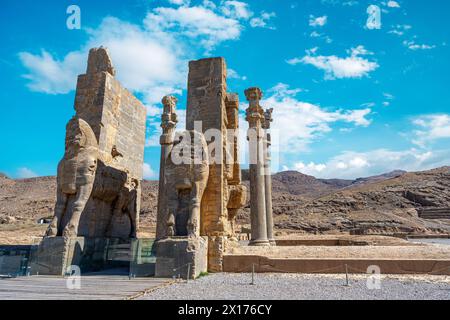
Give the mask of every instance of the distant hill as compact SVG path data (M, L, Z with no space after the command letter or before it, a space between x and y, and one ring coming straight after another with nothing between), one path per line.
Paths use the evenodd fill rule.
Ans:
M371 183L399 177L408 172L406 171L400 170L396 170L391 172L375 176L368 177L364 178L359 178L353 181L352 185L358 185L367 183Z
M347 231L377 233L415 233L425 232L450 233L450 220L425 220L418 217L417 208L450 208L450 167L443 167L427 171L406 173L398 171L370 178L358 179L350 185L332 193L303 201L285 201L282 205L278 202L274 208L275 214L280 217L275 220L278 227L284 229L294 229L312 232Z
M323 195L335 191L340 188L337 183L328 183L324 180L317 179L312 176L306 175L296 171L285 171L273 175L272 183L273 185L273 192L283 192L288 193L294 195L300 195L308 197L315 197Z
M353 180L331 179L319 179L294 171L281 172L273 175L273 194L274 218L277 230L292 230L317 233L340 232L392 233L399 232L423 232L450 233L450 220L423 220L418 217L417 209L421 207L450 207L450 166L422 172L412 172L396 171L377 176ZM9 179L3 173L0 177L0 234L3 227L9 224L22 225L33 225L38 218L52 217L56 198L56 177L43 177L15 180ZM158 181L142 181L141 225L145 227L154 226L156 221L156 214L158 187ZM238 214L238 223L243 224L249 223L249 205ZM248 179L248 172L243 171L243 177ZM248 185L248 181L243 182Z

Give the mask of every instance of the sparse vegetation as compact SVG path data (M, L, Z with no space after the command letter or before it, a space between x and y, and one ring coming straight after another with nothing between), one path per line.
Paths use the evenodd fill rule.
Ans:
M201 272L196 279L198 279L202 277L208 276L210 274L207 272Z

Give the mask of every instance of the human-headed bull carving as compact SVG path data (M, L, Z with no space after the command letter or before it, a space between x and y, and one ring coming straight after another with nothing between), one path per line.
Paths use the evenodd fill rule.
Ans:
M81 215L91 194L93 187L97 168L98 146L96 138L90 126L83 120L75 116L69 122L66 128L65 153L63 158L58 165L57 186L57 200L54 217L46 233L47 236L72 236L76 235Z
M167 236L183 236L196 237L200 235L200 205L207 182L209 173L209 162L207 145L203 134L194 130L190 130L182 133L176 138L165 168L165 179L168 202L167 208L168 212L167 217Z

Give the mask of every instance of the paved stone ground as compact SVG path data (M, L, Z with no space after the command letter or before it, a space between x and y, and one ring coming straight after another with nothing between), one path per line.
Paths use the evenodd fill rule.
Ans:
M224 300L228 299L243 300L254 299L269 300L286 299L311 300L344 299L348 300L375 299L411 299L415 300L430 299L450 300L450 277L440 276L382 276L380 290L368 290L367 285L367 275L350 275L350 287L345 287L345 275L315 275L293 274L255 274L255 285L250 285L251 279L251 274L232 274L225 273L205 276L195 281L172 283L170 279L138 278L130 280L123 276L82 276L81 289L77 290L69 290L66 286L66 279L60 277L40 276L24 277L12 279L0 279L0 300L17 299L35 299L42 300L46 299L63 300L125 299L129 298L149 300L158 299L164 300L169 299L177 300L210 299Z
M0 300L10 300L14 299L23 300L33 299L42 300L108 300L115 299L120 300L137 296L147 290L151 290L160 286L164 286L171 282L169 279L145 278L137 278L129 280L127 276L83 276L81 279L81 288L71 290L66 287L67 280L61 277L51 276L33 276L29 277L22 277L10 279L0 279Z
M367 275L350 275L350 287L345 287L345 275L316 275L294 274L255 274L255 285L250 285L251 279L251 274L238 274L224 273L205 276L195 281L174 284L165 288L156 290L138 298L147 300L160 299L187 300L196 299L211 299L224 300L228 299L245 300L249 299L272 300L292 299L297 300L326 300L330 299L359 300L399 299L418 300L429 299L450 300L450 277L440 276L383 276L381 280L381 290L368 290L367 285Z

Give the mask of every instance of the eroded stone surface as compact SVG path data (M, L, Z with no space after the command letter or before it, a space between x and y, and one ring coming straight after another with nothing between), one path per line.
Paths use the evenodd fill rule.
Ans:
M223 58L212 58L189 62L187 113L186 118L186 131L182 133L183 141L193 141L195 134L199 136L201 154L205 155L200 162L194 160L195 149L187 148L183 154L186 159L176 163L172 157L181 153L177 150L183 143L171 137L172 132L165 130L166 123L175 108L166 107L169 98L164 100L163 133L161 137L162 153L161 158L164 163L163 183L158 187L165 193L159 197L157 232L157 239L178 236L188 236L193 239L200 236L205 236L208 242L207 258L209 271L221 271L223 256L228 241L234 239L234 221L239 209L246 205L247 191L245 186L241 184L241 170L239 164L239 156L238 137L235 133L239 127L239 99L237 94L227 93L226 76L226 65ZM235 130L230 136L228 129Z
M117 237L122 238L135 237L138 228L144 145L145 145L145 125L146 111L142 104L114 78L115 72L106 48L93 48L89 53L87 73L79 76L75 101L76 116L67 125L66 152L58 168L58 194L54 218L47 232L47 236Z

